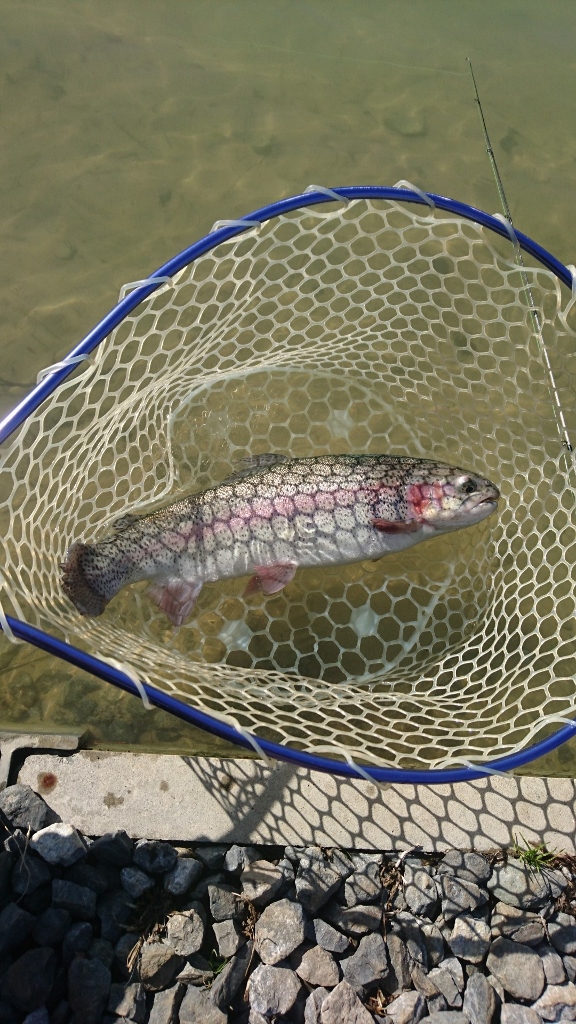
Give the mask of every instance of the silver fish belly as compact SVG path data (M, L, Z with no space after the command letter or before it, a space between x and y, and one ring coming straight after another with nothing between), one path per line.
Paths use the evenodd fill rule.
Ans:
M115 535L92 545L73 543L61 568L63 590L83 615L99 615L122 586L150 579L149 595L175 625L185 622L204 583L248 575L252 577L245 592L277 593L291 580L299 567L341 565L400 551L436 534L474 525L496 509L499 490L489 481L463 469L424 459L384 455L343 455L290 459L275 454L244 459L242 468L229 480L200 494L189 496L147 516L126 516L116 524Z

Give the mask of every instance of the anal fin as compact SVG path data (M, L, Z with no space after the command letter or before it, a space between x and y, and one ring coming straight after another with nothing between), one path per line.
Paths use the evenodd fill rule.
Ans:
M269 566L255 566L255 574L249 581L244 592L244 597L261 590L264 594L273 594L282 590L293 578L295 574L297 566L295 563L279 563Z
M411 533L420 529L420 525L415 519L407 522L403 521L390 521L379 518L372 519L372 525L377 529L382 532L390 534L398 534Z
M171 623L176 626L182 625L191 613L198 595L202 587L200 584L174 578L169 580L164 583L152 584L146 591L158 608L164 612Z

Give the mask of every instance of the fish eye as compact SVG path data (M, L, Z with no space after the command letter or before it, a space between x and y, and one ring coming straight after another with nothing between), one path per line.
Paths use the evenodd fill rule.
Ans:
M478 490L477 484L470 478L464 478L458 485L458 490L466 494L470 494Z

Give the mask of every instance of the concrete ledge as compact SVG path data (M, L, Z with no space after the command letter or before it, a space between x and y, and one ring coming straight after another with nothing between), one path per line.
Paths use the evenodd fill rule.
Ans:
M441 851L451 847L485 850L509 846L517 834L532 842L543 842L561 852L576 854L576 782L566 778L494 777L470 783L432 786L386 785L380 787L363 781L353 782L280 764L271 767L254 760L81 751L65 758L51 754L29 754L17 778L39 792L60 817L90 836L124 828L131 836L184 841L338 846L347 848L391 850L419 846L428 851Z

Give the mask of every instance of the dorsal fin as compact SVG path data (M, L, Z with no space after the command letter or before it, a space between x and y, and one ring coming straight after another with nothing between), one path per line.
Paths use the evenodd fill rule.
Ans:
M222 481L222 484L228 484L262 471L276 465L287 461L288 457L284 455L276 453L266 453L264 454L254 455L245 457L239 460L236 468L232 474Z
M128 513L116 519L111 525L114 531L121 532L133 526L141 517L140 515L133 513Z

